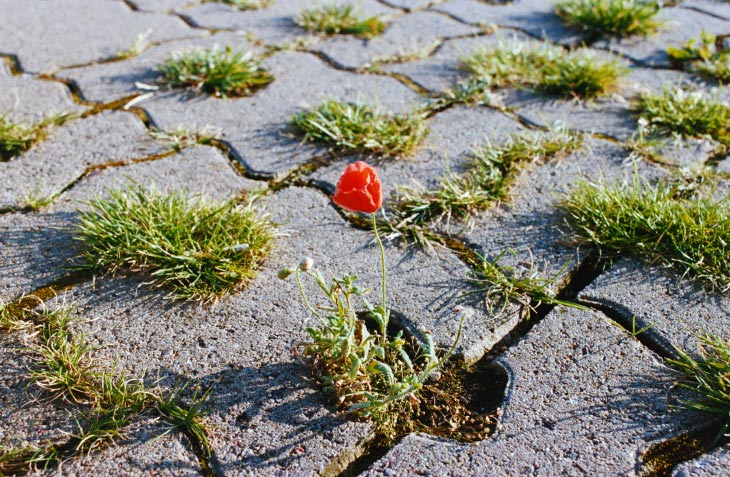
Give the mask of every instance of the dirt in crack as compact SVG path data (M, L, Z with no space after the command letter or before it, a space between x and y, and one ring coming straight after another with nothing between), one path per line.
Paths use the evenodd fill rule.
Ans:
M655 444L642 455L642 466L640 474L643 477L667 477L671 475L675 466L681 463L693 459L722 446L730 443L730 436L724 436L720 435L724 428L722 421L719 420L707 426L694 431L683 434Z

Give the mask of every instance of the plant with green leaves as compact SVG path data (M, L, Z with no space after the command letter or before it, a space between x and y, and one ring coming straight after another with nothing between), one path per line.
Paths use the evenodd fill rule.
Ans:
M686 378L678 384L682 387L688 389L702 397L698 400L682 402L689 408L718 415L723 424L718 437L725 436L730 429L730 342L712 334L707 334L698 337L700 345L699 350L699 357L695 357L683 351L678 349L679 358L668 360L669 364Z
M251 51L237 50L233 51L229 45L223 49L216 45L209 49L198 49L174 52L157 68L162 76L161 81L171 87L182 88L189 87L197 91L202 91L220 97L234 97L247 96L264 87L274 80L274 76L261 67L261 59L256 58Z
M556 127L546 131L533 131L511 135L505 143L500 145L489 143L475 150L470 160L464 165L465 171L459 174L450 172L439 181L440 187L436 189L427 189L421 186L398 186L388 219L382 224L389 238L401 236L429 249L429 242L435 238L428 227L438 223L449 223L453 218L457 221L468 221L474 212L489 208L495 203L508 197L509 189L524 166L529 163L549 160L578 150L582 145L582 136L572 133L561 127Z
M154 284L171 288L171 297L202 301L211 301L238 288L254 276L258 267L269 253L274 236L274 226L265 215L258 214L253 199L244 204L239 204L234 201L214 202L201 197L191 198L181 193L162 194L154 190L149 191L137 186L130 186L126 189L110 191L110 198L95 198L88 203L89 210L81 211L75 231L76 237L85 247L82 267L96 271L101 270L113 273L121 269L150 273Z
M570 26L587 32L595 37L606 36L616 36L621 37L635 35L645 36L654 32L664 24L656 18L661 8L662 2L653 0L561 0L556 4L555 13L562 18L564 22Z
M590 99L604 95L614 91L618 88L620 77L627 73L627 69L619 64L618 60L603 60L592 50L584 48L568 51L559 46L548 43L534 44L513 39L508 41L501 41L494 47L478 47L469 55L461 59L461 67L475 78L488 84L495 88L509 86L525 86L545 94L564 97L575 97Z
M699 39L695 38L690 39L685 46L681 48L671 47L667 48L667 53L673 63L702 76L720 81L724 83L730 82L730 49L722 47L723 37L719 37L707 32L701 32Z
M730 144L730 105L711 97L702 90L690 91L680 87L664 88L660 94L648 93L641 95L638 101L637 110L641 120L645 121L644 127L648 133L663 134L674 134L686 138L697 138L708 137L724 144Z
M592 244L600 253L609 257L622 254L629 255L654 263L658 262L673 266L684 275L689 275L724 293L730 290L730 210L727 199L715 199L711 193L689 193L668 181L661 181L653 185L636 175L633 180L610 183L581 182L561 200L559 206L564 213L578 243Z
M362 153L390 157L404 156L413 152L426 136L428 132L425 112L398 115L382 113L367 105L340 102L329 100L312 109L296 114L291 121L293 130L308 140L332 145L339 150L346 153Z
M178 127L168 131L158 130L154 130L150 131L150 136L155 139L169 144L174 151L180 151L189 147L200 145L213 145L222 138L222 131L211 126L205 126L201 128L190 128Z
M304 355L313 358L314 369L326 388L335 394L339 406L355 416L372 420L376 425L379 434L388 441L395 439L399 433L398 429L407 428L417 414L420 404L419 395L427 379L442 366L453 353L461 336L464 317L460 320L456 337L450 349L440 359L430 334L426 333L418 351L415 346L410 346L400 330L394 337L389 334L391 310L388 305L385 251L378 230L375 213L382 204L382 192L379 179L374 169L361 161L349 166L339 180L333 199L336 204L354 212L371 213L373 229L380 253L381 283L382 296L379 305L372 305L366 298L367 291L356 284L356 275L345 275L340 278L334 277L328 283L320 272L316 270L312 259L305 259L294 269L281 270L279 277L285 278L294 273L305 305L318 322L318 326L307 327L311 342L304 347ZM326 298L325 304L313 306L308 299L302 279L302 274L311 278Z
M304 10L296 17L296 24L308 30L328 34L348 34L366 38L372 38L383 32L388 25L375 16L364 18L359 15L359 9L353 4L342 4L332 3L313 8Z

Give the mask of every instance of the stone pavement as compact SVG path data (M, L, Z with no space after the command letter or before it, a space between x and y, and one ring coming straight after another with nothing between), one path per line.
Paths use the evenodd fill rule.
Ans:
M543 309L528 327L519 305L494 315L481 303L474 304L458 352L466 362L489 361L508 374L495 433L483 442L464 444L421 433L408 435L389 450L372 449L373 426L339 413L291 350L304 339L307 313L293 281L278 281L275 273L307 256L336 275L355 273L377 293L376 253L369 232L354 226L333 207L328 197L345 164L361 158L339 155L289 134L290 116L325 99L370 103L395 112L408 112L464 79L457 60L475 46L514 36L575 46L584 38L559 22L550 1L414 0L364 0L357 2L367 14L388 16L391 25L372 41L343 36L315 37L292 22L300 10L320 3L314 0L277 0L263 10L243 11L208 0L0 0L0 107L0 112L17 121L30 121L61 113L81 113L22 155L0 165L0 301L9 302L48 286L83 319L74 326L96 346L95 361L170 387L188 381L211 392L204 421L211 431L212 456L203 458L181 431L164 432L164 423L142 417L111 446L31 475L163 476L192 475L651 475L642 456L653 446L704 427L705 416L674 406L687 395L672 386L675 378L663 363L675 346L693 350L695 334L705 331L728 335L730 297L711 293L669 271L623 258L602 271L591 266L592 253L566 245L564 220L555 209L555 199L582 178L656 176L677 165L705 164L713 150L700 146L681 151L675 165L633 164L626 142L637 128L630 101L640 92L683 82L710 89L691 74L671 69L664 48L682 45L701 31L730 35L730 4L721 0L690 0L662 10L671 27L648 38L596 42L591 47L624 63L630 70L617 94L590 103L546 98L525 90L499 90L504 107L452 106L429 117L429 138L410 159L382 161L378 166L387 194L400 184L434 185L449 167L457 167L480 143L502 141L512 133L561 121L569 128L587 133L585 148L565 158L532 166L520 174L509 201L478 215L470 229L452 228L458 242L491 259L511 248L511 265L530 263L546 278L560 273L555 292L590 305L589 310ZM224 199L261 187L275 189L261 200L281 231L274 251L251 284L213 305L169 302L162 290L146 287L144 277L129 275L79 277L67 268L80 249L69 230L86 201L131 180L166 191L179 190ZM415 334L430 330L438 344L447 346L454 332L453 311L470 288L462 248L439 247L432 255L396 241L386 244L392 304L401 327ZM23 331L0 335L0 449L61 441L74 432L81 417L73 407L40 396L27 377L30 360ZM157 82L156 66L172 51L216 45L240 47L266 56L263 65L277 79L248 98L224 99L165 89L140 89ZM220 143L175 151L148 131L212 126L223 132ZM663 475L730 476L729 446L678 464ZM426 49L426 57L369 68L379 58ZM116 57L142 34L147 42L145 50L125 60ZM54 200L37 211L22 207L32 193ZM651 332L633 337L632 323Z

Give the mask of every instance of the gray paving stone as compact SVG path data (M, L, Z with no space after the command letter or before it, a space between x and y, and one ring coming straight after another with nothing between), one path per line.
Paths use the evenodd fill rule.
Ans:
M12 447L17 449L32 445L44 446L50 442L64 442L67 438L67 432L75 431L75 424L72 413L62 402L49 400L49 396L41 393L39 388L29 379L29 369L33 366L34 355L28 348L29 333L17 332L10 333L3 331L0 337L0 367L3 371L0 375L0 452Z
M730 6L727 2L714 0L689 0L681 3L681 6L687 8L695 9L706 14L725 19L730 21Z
M22 122L35 122L57 114L80 112L83 108L75 104L72 95L66 86L58 82L46 81L41 81L22 76L4 76L0 74L0 115L6 115L11 121Z
M640 263L631 259L623 259L614 264L609 270L601 275L586 289L580 295L591 301L595 300L613 307L620 306L637 318L637 329L652 326L648 331L653 335L658 334L667 343L689 352L696 352L696 335L709 332L719 336L725 335L730 325L730 299L720 294L707 292L699 285L686 278L682 280L679 274L673 271Z
M8 77L12 75L12 73L9 65L5 59L6 58L2 58L1 60L0 58L0 77Z
M668 393L674 378L655 357L629 335L596 312L559 309L553 311L498 360L510 373L510 382L498 433L491 438L476 444L461 445L416 434L407 437L372 466L365 475L515 475L636 475L641 454L653 444L701 423L701 417L688 411L670 409L682 392L675 389Z
M673 471L672 476L675 477L721 477L727 475L727 467L730 460L730 444L725 446L699 458L678 465Z
M205 193L219 199L229 198L257 184L237 176L228 161L215 149L208 147L196 147L163 159L102 170L88 176L42 212L26 214L17 213L0 215L0 299L7 301L46 285L68 273L68 268L80 251L79 246L73 238L71 228L74 222L76 209L88 207L83 202L96 196L105 194L109 188L120 187L132 181L146 187L154 186L161 191L179 190L194 193Z
M414 11L424 9L432 5L439 3L444 0L380 0L384 3L392 7L405 9L409 11Z
M29 475L47 476L80 477L91 475L129 477L143 476L201 476L200 466L186 438L176 431L165 433L170 430L170 426L153 418L137 418L125 430L127 436L100 451L69 460L52 470L33 472Z
M162 129L210 125L220 128L224 133L224 138L230 142L251 169L279 176L316 156L327 153L325 148L308 143L302 143L301 137L292 135L289 124L293 115L328 99L359 102L380 106L384 111L405 112L413 110L419 103L419 96L394 79L372 75L359 75L332 69L311 54L286 52L267 59L263 65L277 78L269 86L248 98L222 100L208 96L188 97L178 93L162 93L141 104L149 113L154 122Z
M3 40L3 53L16 54L24 71L36 73L49 71L59 67L83 64L113 57L131 46L139 34L146 34L149 30L148 40L161 41L184 37L199 36L201 32L191 29L177 17L167 15L133 12L122 1L107 1L89 2L82 0L63 0L51 2L44 2L37 0L1 0L0 11L4 12L3 21L0 25L0 36Z
M137 117L130 113L116 112L109 111L83 119L74 120L62 126L51 129L47 138L22 155L10 161L0 163L0 171L5 179L0 186L0 207L20 207L31 195L38 198L55 196L85 173L106 164L130 162L168 151L169 147L151 139L145 126Z
M139 89L138 83L154 87L158 85L160 77L158 66L163 63L171 53L178 51L186 51L199 48L204 49L211 48L217 45L221 48L228 46L234 49L261 53L261 48L251 45L241 33L220 32L212 35L198 38L167 42L149 49L137 56L125 61L110 62L61 70L56 76L73 81L79 88L85 100L97 102L109 102L136 94L145 94L151 92L147 89Z
M621 39L607 39L596 42L595 47L609 49L641 63L652 66L668 67L670 63L665 49L670 46L683 47L690 38L698 38L701 32L705 31L715 34L723 34L728 32L728 22L690 9L664 7L655 18L665 21L665 25L654 34L647 37L632 37Z
M452 0L433 7L434 10L442 11L466 23L492 25L522 30L536 37L548 39L555 42L566 44L579 44L583 38L582 34L565 26L554 12L554 3L547 0L518 0L504 4L500 4L475 0Z
M421 51L432 47L440 41L450 38L479 33L479 28L463 24L447 17L433 12L419 12L394 18L384 33L370 40L365 41L351 36L340 36L315 46L314 50L321 52L340 66L347 68L360 68L380 59L387 58L397 54L407 54Z
M298 26L294 20L302 10L323 5L318 0L300 0L296 1L278 0L268 8L250 11L241 11L227 5L216 3L204 3L198 6L179 12L195 24L205 28L235 30L249 33L268 44L282 44L294 41L310 35L308 31ZM359 6L364 16L384 15L397 13L397 11L386 7L375 0L356 0L349 2Z

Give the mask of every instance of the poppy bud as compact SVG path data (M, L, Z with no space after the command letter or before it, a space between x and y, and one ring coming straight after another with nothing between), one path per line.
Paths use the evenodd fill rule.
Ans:
M299 263L299 268L301 271L305 271L305 272L309 270L313 267L314 263L313 259L310 257L306 257Z
M284 280L288 278L293 272L294 271L290 268L286 268L288 269L283 269L279 270L277 274L278 278Z
M338 181L332 200L338 205L346 209L358 212L372 213L376 211L381 207L383 200L381 184L376 172L373 168L363 161L358 161L348 166Z

